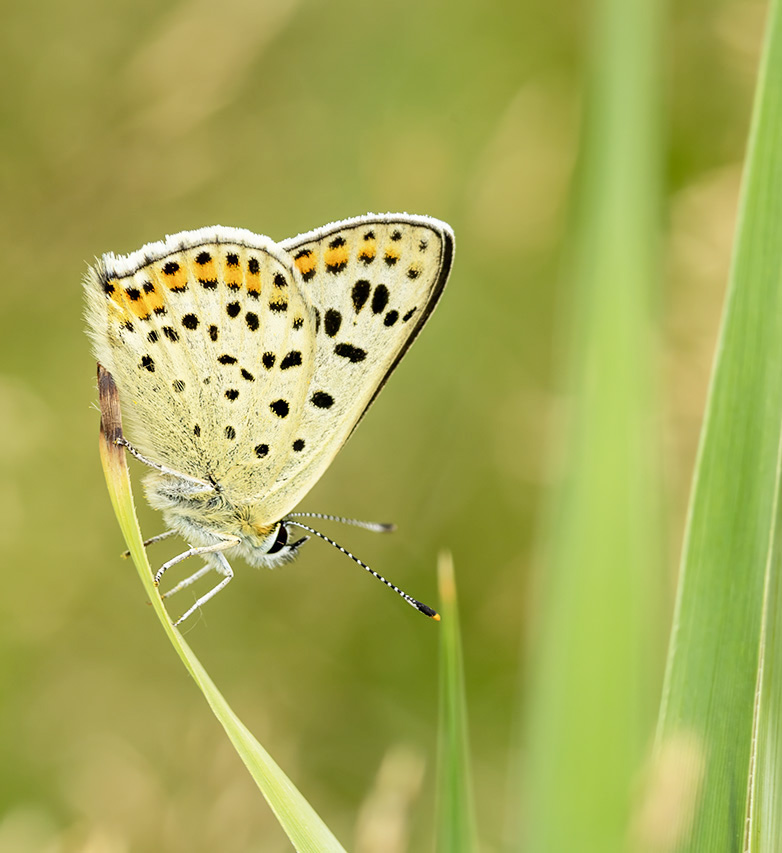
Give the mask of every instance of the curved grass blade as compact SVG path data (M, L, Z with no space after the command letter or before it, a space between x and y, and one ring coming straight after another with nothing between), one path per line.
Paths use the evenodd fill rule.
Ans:
M116 386L110 373L98 364L98 383L101 412L100 455L112 504L126 542L148 597L171 643L195 681L295 848L300 853L345 853L344 849L306 800L234 713L177 629L172 624L153 582L153 574L147 559L136 517L124 449L116 445L115 440L122 437L121 415Z
M461 640L453 562L450 553L441 553L438 562L438 578L442 614L442 632L440 642L440 720L439 725L437 850L441 853L471 853L478 850L476 839L469 752L468 728Z

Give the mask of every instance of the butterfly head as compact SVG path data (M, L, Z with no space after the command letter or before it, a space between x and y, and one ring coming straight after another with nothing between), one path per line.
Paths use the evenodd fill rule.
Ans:
M273 530L269 538L273 538L271 545L266 553L269 555L275 555L279 554L281 557L292 558L295 554L296 550L308 540L310 536L304 536L292 542L290 529L284 521L278 523Z
M296 557L298 549L308 540L310 536L304 536L295 540L291 535L291 530L284 520L273 525L256 529L256 535L252 537L246 537L243 542L248 552L245 556L251 564L273 567L285 564Z

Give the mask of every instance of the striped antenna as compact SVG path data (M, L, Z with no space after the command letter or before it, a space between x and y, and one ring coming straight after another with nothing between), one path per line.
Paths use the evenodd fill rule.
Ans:
M353 526L380 533L392 532L396 529L396 525L391 523L384 523L370 522L326 514L310 512L295 512L289 513L286 518L299 517L307 517L333 521L348 525Z
M393 590L409 604L420 612L436 621L440 621L440 616L435 610L413 598L371 568L365 563L326 535L309 526L293 520L288 515L282 523L297 526L324 540L351 559L380 581Z

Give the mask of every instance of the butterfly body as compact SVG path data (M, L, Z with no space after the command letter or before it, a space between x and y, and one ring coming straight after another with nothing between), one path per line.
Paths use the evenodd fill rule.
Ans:
M328 467L430 315L445 284L453 256L453 236L448 225L428 217L388 214L345 220L279 243L245 230L218 226L180 233L126 256L103 255L85 279L88 327L96 357L115 378L136 453L155 469L144 482L150 504L161 511L169 527L185 537L213 567L224 572L227 555L240 555L252 565L273 565L291 558L300 543L289 544L285 519Z
M262 504L244 502L225 493L218 484L210 490L172 475L154 472L144 477L145 493L151 506L161 511L168 527L196 546L206 546L235 539L236 544L225 549L225 557L241 556L251 566L274 567L292 559L295 553L282 550L270 553L277 539L280 523L270 524L264 522Z

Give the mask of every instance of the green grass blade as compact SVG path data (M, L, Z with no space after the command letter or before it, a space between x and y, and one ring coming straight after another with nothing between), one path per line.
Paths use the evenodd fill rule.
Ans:
M563 481L554 497L543 562L541 624L533 654L525 760L525 853L618 853L626 850L631 794L653 726L660 666L654 655L663 576L653 370L654 296L658 283L660 152L658 93L661 8L657 0L603 0L596 4L572 257L566 277L570 326L570 414Z
M438 575L442 613L440 649L440 703L438 789L437 849L441 853L471 853L477 851L470 765L468 729L461 639L453 562L450 553L441 553L438 563Z
M147 559L136 517L124 449L116 446L115 439L122 436L121 415L114 381L110 374L99 366L98 376L101 417L100 455L112 504L126 542L148 597L171 643L204 695L211 708L297 851L304 853L344 853L344 849L318 815L231 709L177 629L173 627L153 581L153 574Z
M779 523L779 476L777 482L774 533L774 539L767 567L765 601L761 631L759 672L756 711L755 734L753 738L750 762L749 816L746 849L747 853L782 850L782 808L779 803L782 789L782 617L782 527Z
M779 849L757 845L759 822L779 826L779 788L769 802L769 782L777 774L778 730L778 579L777 529L780 451L782 436L782 135L782 19L778 0L773 0L754 109L728 294L694 481L659 727L658 747L662 755L683 736L696 747L689 750L684 774L698 779L691 766L703 766L701 788L684 801L693 803L693 812L669 816L679 829L676 851L743 851L749 839L753 850ZM746 823L748 804L756 826ZM758 809L773 808L761 817Z

